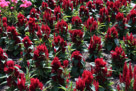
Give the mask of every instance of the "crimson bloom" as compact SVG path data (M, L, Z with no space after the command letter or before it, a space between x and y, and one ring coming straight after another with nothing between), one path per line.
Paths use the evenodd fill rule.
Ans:
M29 89L29 91L36 91L37 88L41 90L43 90L43 84L39 81L40 80L36 78L32 78L30 79L31 83Z
M79 77L77 81L76 82L76 88L77 90L84 91L85 87L85 81Z

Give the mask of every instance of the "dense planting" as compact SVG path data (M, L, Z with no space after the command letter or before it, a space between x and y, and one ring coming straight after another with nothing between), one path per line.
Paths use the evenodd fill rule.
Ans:
M136 6L132 6L132 0L0 0L0 88L7 87L3 90L12 91L136 91L136 36ZM105 57L104 54L110 55L110 58ZM115 82L115 77L119 81Z

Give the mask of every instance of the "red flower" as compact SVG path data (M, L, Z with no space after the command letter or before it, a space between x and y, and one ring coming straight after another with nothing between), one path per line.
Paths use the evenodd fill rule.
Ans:
M118 47L118 45L115 49L115 51L111 51L112 58L114 63L123 62L124 64L124 60L128 57L126 57L125 53L121 47L122 46Z
M64 60L63 63L64 68L68 67L69 63L69 61L68 60Z
M97 67L100 68L105 67L106 66L106 62L102 60L104 59L102 58L99 58L95 59L95 61L96 69Z
M46 18L46 22L49 21L49 20L51 16L51 9L47 9L49 10L45 10L43 16L43 18L44 22Z
M20 91L24 91L26 89L25 82L26 82L25 78L21 77L21 79L18 78L18 82L17 85Z
M26 48L27 48L32 45L32 41L30 40L28 36L24 37L22 41L25 47Z
M131 64L131 61L129 64L129 71L130 79L132 79L133 75Z
M110 19L108 10L104 7L102 8L101 8L99 12L100 16L99 21L102 22L106 21L110 22Z
M76 45L80 45L81 43L82 38L83 40L83 32L80 30L70 30L72 31L68 31L70 32L70 36L72 40L72 43L73 41Z
M88 18L88 19L85 25L88 30L90 30L90 32L92 32L96 30L98 26L97 20L96 22L93 17L92 18Z
M36 33L39 39L43 38L42 37L42 33L40 29L40 27L38 27L38 29L37 33Z
M17 17L18 19L18 26L21 26L25 24L26 22L25 16L23 14L19 13Z
M86 7L82 5L81 7L80 5L79 13L80 17L89 17L89 11L87 7L86 9Z
M29 27L29 31L30 33L34 33L35 25L35 18L31 18L30 16L28 23Z
M99 91L99 81L98 83L95 79L93 82L93 84L95 87L95 91Z
M7 19L8 18L4 17L2 19L3 26L6 27L7 27Z
M7 73L12 73L14 69L14 61L10 60L6 62L4 66L4 71Z
M132 19L132 24L135 24L136 20L135 15L136 17L136 10L134 9L133 8L127 16L127 21L131 21Z
M52 45L55 49L55 45L56 46L60 48L56 51L60 51L61 49L61 52L65 52L66 48L65 47L67 46L67 42L65 41L64 40L61 36L54 36L54 43L53 41Z
M74 57L74 60L79 60L79 62L82 58L82 53L81 55L80 51L74 51L71 56L71 61Z
M43 88L43 84L39 81L40 80L36 78L32 78L30 79L31 83L30 86L29 91L34 91L38 88L42 90Z
M63 0L62 7L64 10L64 11L73 11L73 2L72 4L71 0ZM68 13L69 13L70 12L68 12Z
M61 9L59 5L57 8L57 5L54 9L54 14L56 18L56 20L60 19L61 17Z
M46 10L47 9L48 5L46 2L42 2L42 10Z
M134 77L134 81L133 86L134 91L136 91L136 74Z
M126 44L130 46L131 47L136 46L136 38L133 37L132 32L129 36L127 33L126 38L124 36L123 39L125 43Z
M58 57L55 57L52 62L51 64L52 68L52 69L57 70L61 67L61 62L60 62Z
M135 78L136 72L136 64L134 67L133 75Z
M86 5L91 13L94 8L95 10L95 5L93 5L91 1L88 1Z
M29 60L27 60L27 65L29 69L30 64Z
M101 0L93 0L93 4L96 6L96 10L97 8L98 10L103 7L103 1Z
M72 25L79 26L81 26L79 25L83 22L82 21L79 16L73 16L72 19Z
M48 4L50 8L54 8L56 3L55 2L54 0L48 0Z
M88 86L92 83L93 79L93 75L90 71L86 70L84 70L82 74L82 77L85 82L85 83L87 86L88 89L90 87Z
M45 33L44 38L46 41L49 37L51 30L48 26L49 25L43 25L43 23L41 29L43 33L44 35Z
M7 24L7 18L5 17L3 17L2 20L3 24L5 21Z
M68 24L62 19L60 22L59 20L56 26L55 24L55 32L59 34L59 35L63 37L66 36L68 29Z
M12 86L16 86L17 85L16 82L15 82L13 77L11 76L10 75L7 79L7 85L11 87Z
M76 7L77 7L78 4L79 6L79 1L77 0L70 0L73 1L73 6Z
M6 60L7 58L7 54L2 50L4 49L0 48L0 63L1 61L2 60Z
M91 39L90 39L90 44L88 48L90 54L94 53L94 52L98 54L98 52L100 52L100 50L102 49L101 40L98 36L95 36L95 35L93 37L91 37ZM96 51L96 52L95 51Z
M124 14L119 12L118 12L116 16L116 20L118 21L122 21L124 18Z
M117 90L120 91L120 87L118 83L117 88Z
M38 46L37 46L35 51L34 52L34 58L33 56L34 60L39 61L40 61L48 59L49 56L47 47L43 44Z
M108 41L109 40L110 41L116 39L114 38L118 38L118 33L115 27L113 26L112 28L108 28L107 33L105 36L106 40Z
M37 10L34 8L33 7L30 11L30 17L34 18L35 17L36 17Z
M76 82L76 89L81 90L79 91L84 91L85 87L85 81L79 77L77 81Z
M125 85L126 89L125 87L126 91L127 91L130 85L131 79L131 77L130 79L131 73L130 74L129 70L127 66L127 63L125 61L123 69L123 78L122 76L123 80L122 81L124 82L126 86Z

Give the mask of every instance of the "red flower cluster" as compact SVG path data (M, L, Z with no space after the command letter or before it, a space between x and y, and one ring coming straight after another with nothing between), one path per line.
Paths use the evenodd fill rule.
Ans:
M115 27L114 26L110 28L108 28L107 33L105 36L107 42L108 40L111 41L112 41L116 38L118 38L118 33Z
M61 13L61 9L59 5L57 8L57 5L54 9L54 14L56 18L56 20L58 20L62 17Z
M43 84L39 81L40 80L36 78L32 78L30 79L31 83L30 86L29 91L35 91L38 87L38 89L43 90Z
M2 48L0 48L0 72L3 71L4 65L5 64L1 61L4 60L6 61L8 57L6 53L4 52Z
M90 42L90 44L88 48L90 54L97 54L101 51L102 47L101 42L101 38L98 38L100 37L93 35L95 36L91 37Z
M30 17L34 18L35 17L37 16L36 12L37 14L37 10L34 8L33 7L30 11Z
M124 14L119 12L118 12L116 16L116 20L118 21L122 21L124 18Z
M23 91L27 89L27 86L25 86L26 80L24 76L22 78L21 76L21 79L18 78L17 82L18 80L17 85L20 91Z
M73 16L72 19L72 25L74 25L78 27L81 26L82 21L79 16Z
M85 25L87 29L91 32L95 31L97 29L98 25L97 21L95 21L93 17L92 18L88 18L88 20L87 20Z
M116 65L114 66L122 67L124 63L126 58L127 58L125 54L125 53L121 47L122 46L118 47L118 45L115 49L115 51L112 50L111 52L112 58L112 63Z
M38 64L41 62L39 61L47 60L49 56L47 47L43 44L37 46L35 52L34 50L34 54L33 59L38 62L35 63Z
M21 41L18 36L19 36L18 32L17 32L15 27L13 26L8 26L7 29L9 39L11 39L15 40L15 44L22 42Z
M104 22L105 21L110 22L110 19L108 10L104 7L100 9L99 13L100 17L99 20L100 22Z
M3 27L7 27L7 18L5 17L2 18Z
M60 48L56 50L59 52L60 51L64 53L66 48L65 47L67 46L67 42L65 41L64 40L61 36L54 36L54 43L53 41L52 45L56 51L55 46Z
M43 18L43 22L45 22L45 23L50 25L50 27L53 27L53 23L55 19L51 14L51 9L48 9L44 11Z
M42 8L41 8L43 11L47 9L48 5L46 2L42 2Z
M102 83L108 80L107 76L108 77L110 77L112 75L112 71L108 71L106 64L108 64L102 59L104 58L98 58L96 59L95 60L95 67L94 72L96 75L96 80L98 80L101 85L105 85L103 84Z
M80 52L81 51L74 51L71 56L71 58L73 66L78 66L80 68L81 65L82 55ZM74 60L78 61L76 65L74 62Z
M93 0L93 2L97 10L98 10L103 7L103 1L101 0Z
M88 18L89 16L89 12L88 8L82 5L81 7L80 5L79 13L80 17L84 17Z
M0 48L0 63L1 61L2 60L6 60L7 58L7 54L2 50L4 49Z
M24 37L22 41L26 49L32 45L32 41L30 40L28 36Z
M79 5L79 1L77 0L70 0L73 2L73 6L76 7Z
M44 33L44 38L46 41L49 37L51 30L49 26L47 25L43 25L43 23L41 28L43 35Z
M127 33L126 38L124 36L123 39L125 43L126 44L130 46L132 49L132 47L136 47L136 38L133 37L132 32L129 36Z
M52 78L54 82L58 82L60 84L64 84L64 80L61 75L62 75L62 69L59 68L63 67L61 65L61 63L58 57L55 57L52 62L51 64L52 68L51 74L52 73L57 75L53 76L52 77Z
M68 24L63 20L59 21L58 21L57 25L55 27L55 32L61 36L62 37L66 36L68 29Z
M28 23L29 27L29 32L33 34L34 33L35 25L35 18L31 18L30 16Z
M83 40L83 32L80 30L70 30L72 31L68 31L70 32L70 36L72 40L72 43L73 41L76 45L80 45L81 43L82 38Z
M85 87L85 81L79 77L77 81L76 82L76 88L77 90L84 91Z
M129 22L130 20L130 23L132 19L132 24L135 24L136 20L135 15L136 17L136 10L134 9L133 8L127 16L127 21Z
M86 4L86 6L89 10L91 13L94 8L95 10L95 5L92 5L94 4L90 1L89 0Z
M48 4L50 8L54 8L56 5L55 1L53 0L48 0Z
M8 73L12 73L15 68L13 67L15 66L14 61L10 60L8 61L4 64L4 72Z
M18 27L21 26L23 26L27 21L24 15L20 13L19 13L17 17L18 19L18 24L17 22Z
M63 7L64 11L73 11L73 2L72 4L71 0L63 0L62 5L62 9Z
M133 72L132 71L131 63L129 63L129 67L127 67L127 63L125 61L123 69L123 74L121 75L122 74L119 75L120 83L124 83L125 85L125 90L128 91L129 88L131 84L131 80L133 79L133 76L135 81L135 73ZM134 87L133 86L134 90L135 91L135 86ZM118 90L120 87L119 85ZM134 70L135 72L135 67ZM134 84L135 84L135 83L134 82Z
M68 60L64 60L63 63L64 68L67 68L69 64L69 61Z
M91 87L88 87L92 84L93 80L93 76L92 72L88 71L89 70L84 70L82 74L82 78L85 82L86 86L86 89L90 90L88 89Z

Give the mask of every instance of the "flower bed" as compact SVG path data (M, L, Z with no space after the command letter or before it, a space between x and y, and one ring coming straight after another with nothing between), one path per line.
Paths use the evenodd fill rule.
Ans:
M115 91L136 91L136 66L134 66L136 62L136 29L136 6L131 5L132 0L64 0L39 0L41 1L33 0L0 0L0 87L7 87L3 90L12 91ZM114 81L113 83L114 78L118 78L118 84L113 87ZM112 56L107 59L104 54Z

